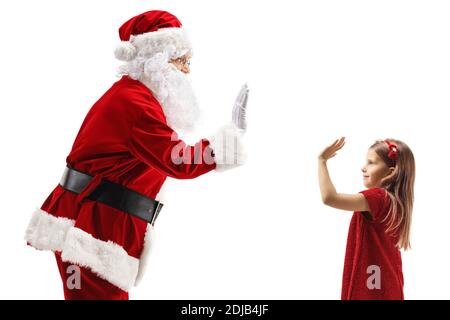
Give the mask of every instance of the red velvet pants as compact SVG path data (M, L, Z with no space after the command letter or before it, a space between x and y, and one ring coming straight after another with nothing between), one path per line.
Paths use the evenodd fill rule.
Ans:
M62 279L64 291L64 296L66 300L128 300L129 298L128 292L124 291L105 280L102 279L88 269L83 267L75 266L73 264L62 261L60 253L56 252L55 255L59 271ZM79 272L79 281L78 285L74 286L73 278L74 266Z

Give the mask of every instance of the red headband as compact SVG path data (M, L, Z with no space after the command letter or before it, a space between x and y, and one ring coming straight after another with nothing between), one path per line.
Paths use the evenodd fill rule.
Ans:
M388 157L389 158L393 160L399 159L398 158L398 153L399 153L397 145L393 144L392 144L388 141L387 140L383 141L387 144L389 150Z

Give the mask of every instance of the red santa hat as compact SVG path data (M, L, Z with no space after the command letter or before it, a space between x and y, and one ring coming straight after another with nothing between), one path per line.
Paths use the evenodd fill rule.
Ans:
M120 27L119 32L120 38L122 42L117 46L114 53L117 59L124 61L130 61L138 56L145 57L150 57L157 53L163 53L167 54L169 59L177 58L187 54L192 54L192 50L190 42L185 31L182 27L181 22L173 15L168 12L154 10L156 11L149 11L134 17L129 20Z

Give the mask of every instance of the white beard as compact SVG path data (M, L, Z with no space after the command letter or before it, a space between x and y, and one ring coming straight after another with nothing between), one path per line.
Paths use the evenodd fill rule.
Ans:
M151 90L161 105L165 115L168 124L172 129L186 133L193 131L200 117L200 111L196 97L190 80L187 75L178 70L174 65L168 62L167 54L159 53L147 59L138 57L132 61L125 65L120 67L119 73L123 74L127 74L132 78L140 81Z

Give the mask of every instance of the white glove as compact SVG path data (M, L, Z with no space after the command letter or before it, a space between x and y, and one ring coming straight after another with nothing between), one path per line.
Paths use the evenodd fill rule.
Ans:
M249 90L247 84L244 84L236 99L235 104L233 108L232 115L232 120L235 125L244 132L246 132L245 131L247 127L246 116L246 110L248 98Z

